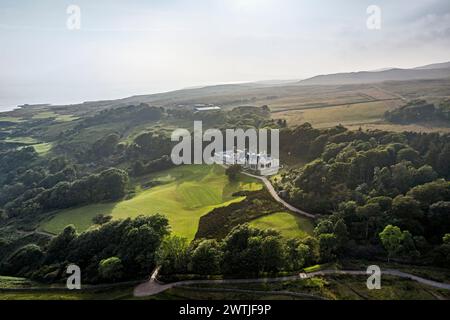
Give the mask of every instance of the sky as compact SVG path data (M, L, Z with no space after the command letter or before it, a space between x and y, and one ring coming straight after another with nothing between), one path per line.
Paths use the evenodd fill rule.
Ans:
M195 86L264 80L301 79L320 74L377 69L389 67L411 67L450 60L450 1L444 0L166 0L0 0L0 111L23 103L39 103L68 104L92 100L113 99L134 95L160 92ZM369 16L366 9L371 5L377 5L381 11L380 29L369 29L366 23ZM67 19L74 17L66 11L71 4L80 8L80 30L67 29Z

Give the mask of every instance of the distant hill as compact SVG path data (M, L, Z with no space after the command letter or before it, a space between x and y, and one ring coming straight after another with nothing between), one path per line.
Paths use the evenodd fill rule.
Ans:
M367 71L321 75L306 79L299 82L300 85L333 85L352 84L373 83L387 81L399 81L420 80L437 79L450 78L450 62L433 64L412 69L403 69L395 68L386 70L374 71Z
M429 69L441 69L450 68L450 62L442 62L444 63L439 63L431 64L423 66L418 67L414 68L418 70Z

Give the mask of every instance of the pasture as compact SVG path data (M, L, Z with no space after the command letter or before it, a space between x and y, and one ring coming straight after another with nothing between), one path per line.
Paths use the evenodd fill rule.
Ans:
M298 125L307 122L311 123L315 127L331 127L340 124L347 126L364 124L376 122L382 120L385 112L394 108L399 105L400 101L398 100L390 100L386 101L381 101L357 103L343 105L337 106L310 108L298 110L297 109L278 112L273 115L276 118L286 119L290 126Z
M77 119L79 118L69 114L60 114L50 111L44 111L34 114L32 117L32 119L47 119L52 118L59 122L67 122L72 121Z
M292 213L284 212L279 212L264 216L256 219L250 222L250 226L260 229L273 229L280 232L281 235L286 238L302 238L312 234L314 228L312 223L309 219L296 215Z
M63 210L41 224L40 229L44 231L56 234L63 230L65 226L71 224L75 225L78 231L84 231L93 225L92 218L99 214L110 215L115 219L121 219L141 215L164 214L169 220L173 233L192 240L197 230L200 217L217 207L226 206L232 203L242 201L245 197L233 197L234 192L245 190L258 190L263 187L258 181L246 176L241 176L238 182L230 182L225 174L225 170L219 166L197 165L199 166L184 166L175 168L142 178L134 182L136 193L132 198L113 203L95 204L72 209ZM154 187L145 188L151 182L161 184Z
M41 143L33 145L32 145L35 150L38 154L43 155L47 154L52 148L52 143Z

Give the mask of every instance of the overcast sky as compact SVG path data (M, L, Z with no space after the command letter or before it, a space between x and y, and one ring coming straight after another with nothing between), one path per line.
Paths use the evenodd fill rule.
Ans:
M309 0L88 0L0 0L0 106L9 106L21 103L73 103L88 100L108 99L171 90L190 86L275 79L300 79L318 74L375 69L389 67L408 67L450 60L450 0ZM67 7L73 4L81 8L81 29L74 31L67 30ZM369 30L366 25L368 6L374 4L381 8L381 30Z

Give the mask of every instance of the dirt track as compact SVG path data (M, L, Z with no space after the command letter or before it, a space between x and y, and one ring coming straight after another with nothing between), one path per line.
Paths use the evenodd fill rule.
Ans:
M269 278L245 279L234 279L212 280L190 280L164 284L157 280L157 276L159 272L159 267L153 273L149 281L139 285L135 289L133 294L137 297L142 297L154 295L175 287L195 285L198 284L237 284L260 283L280 282L307 279L316 276L321 276L337 274L350 275L368 275L366 271L344 270L325 270L308 273L301 273L297 275L283 277ZM397 270L389 269L381 271L383 275L389 275L408 279L433 287L441 289L450 290L450 284L437 282L435 281L426 279L410 274Z

